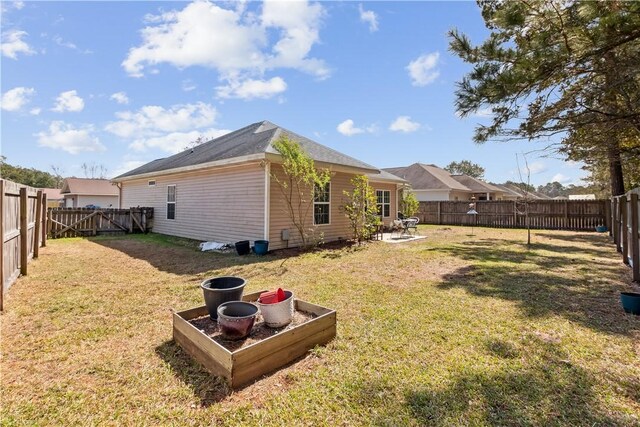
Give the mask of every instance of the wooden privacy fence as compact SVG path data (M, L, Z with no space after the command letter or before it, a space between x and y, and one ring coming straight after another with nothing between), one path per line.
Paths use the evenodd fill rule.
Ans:
M620 196L612 198L611 217L612 227L610 228L613 239L617 249L622 255L623 262L632 268L632 277L634 282L640 282L640 233L639 229L640 217L640 203L639 199L640 191L640 187Z
M449 225L472 225L503 228L527 228L527 216L531 229L572 230L588 230L593 231L597 225L610 226L610 204L608 200L531 200L526 203L522 201L475 201L475 207L476 215L469 214L471 201L438 201L420 202L418 216L422 223Z
M123 233L148 232L151 227L153 216L153 208L145 207L126 209L101 209L79 208L49 208L48 213L48 234L52 238L94 236L102 234Z
M38 257L39 247L46 245L46 195L40 190L5 180L0 180L0 231L2 231L2 244L0 248L0 310L3 310L3 300L4 294L17 279L21 275L27 274L29 260Z

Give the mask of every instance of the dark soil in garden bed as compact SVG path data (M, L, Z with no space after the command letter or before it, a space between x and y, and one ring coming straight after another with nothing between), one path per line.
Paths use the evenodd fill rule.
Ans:
M216 321L211 320L208 315L193 319L188 321L193 325L215 341L230 351L234 351L243 348L260 341L288 330L307 322L317 317L315 314L296 310L291 323L281 328L272 328L267 326L264 322L262 316L258 314L250 335L244 339L235 341L224 339Z

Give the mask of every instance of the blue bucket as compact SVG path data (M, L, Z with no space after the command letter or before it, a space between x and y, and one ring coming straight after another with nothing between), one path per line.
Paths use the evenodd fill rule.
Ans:
M254 251L256 255L260 255L261 256L267 254L268 252L269 241L267 240L256 240L254 243Z

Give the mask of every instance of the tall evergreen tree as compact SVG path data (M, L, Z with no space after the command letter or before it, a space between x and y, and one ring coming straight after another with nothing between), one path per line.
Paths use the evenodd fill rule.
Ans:
M612 195L624 194L623 162L631 157L640 155L640 2L613 0L604 2L588 1L532 0L480 0L479 5L487 27L491 30L489 37L480 45L474 47L468 37L456 30L450 32L450 49L475 68L459 82L456 94L456 108L463 117L487 106L491 107L494 116L490 125L476 127L475 141L481 143L491 139L532 139L557 135L561 140L560 147L554 147L574 160L607 162Z

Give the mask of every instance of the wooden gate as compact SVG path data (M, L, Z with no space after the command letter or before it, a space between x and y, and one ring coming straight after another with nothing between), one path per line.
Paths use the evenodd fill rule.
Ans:
M100 209L78 208L52 208L48 210L49 227L48 234L52 238L94 236L102 234L148 232L152 226L153 208L144 207L125 209Z

